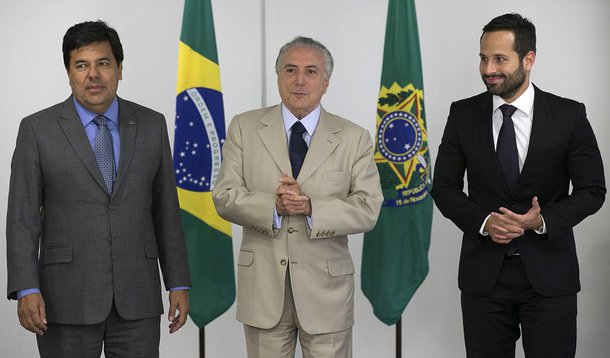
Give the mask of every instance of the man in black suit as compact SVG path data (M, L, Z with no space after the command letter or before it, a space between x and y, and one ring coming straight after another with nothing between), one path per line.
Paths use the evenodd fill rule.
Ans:
M102 21L78 23L67 30L63 40L64 62L72 92L65 101L24 118L20 127L12 163L7 219L8 299L18 299L18 313L21 326L36 334L41 357L101 357L102 346L106 357L133 357L150 358L159 356L160 316L163 312L159 271L160 264L166 289L170 290L168 319L170 334L185 324L189 308L188 288L191 284L187 256L181 223L171 155L165 120L162 114L118 97L115 92L122 77L123 50L117 32Z
M452 104L436 162L432 195L440 211L463 231L459 273L466 350L468 357L510 357L515 355L515 343L522 332L524 350L527 357L574 357L576 346L577 293L580 287L573 227L602 206L606 191L602 159L583 104L544 92L531 84L529 77L536 55L535 26L518 14L507 14L495 18L484 27L480 42L480 72L488 91ZM467 173L468 191L464 192L464 172Z

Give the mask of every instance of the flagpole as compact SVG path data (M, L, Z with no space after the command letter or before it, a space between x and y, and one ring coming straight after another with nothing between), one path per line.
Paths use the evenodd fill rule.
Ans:
M396 358L401 358L402 356L402 320L400 317L395 326L396 326Z
M204 326L199 329L199 357L201 358L205 358L205 326Z

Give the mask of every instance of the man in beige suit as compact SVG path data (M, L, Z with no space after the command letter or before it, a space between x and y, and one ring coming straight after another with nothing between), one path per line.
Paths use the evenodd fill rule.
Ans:
M381 205L382 197L377 170L373 160L374 149L368 132L350 121L326 112L319 103L328 86L333 66L332 56L322 44L309 38L298 37L282 47L276 62L281 105L252 111L236 116L230 124L223 150L224 159L213 193L214 202L220 216L243 227L243 238L238 261L238 284L237 317L245 326L248 357L294 357L297 335L305 357L351 357L351 328L353 324L354 266L349 252L347 235L368 231L374 227ZM301 148L306 154L304 160L298 158Z

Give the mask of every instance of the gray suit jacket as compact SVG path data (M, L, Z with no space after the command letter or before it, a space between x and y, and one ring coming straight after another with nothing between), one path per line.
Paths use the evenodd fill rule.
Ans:
M238 115L231 121L223 151L223 161L213 194L215 204L220 216L243 227L243 237L238 262L237 318L243 323L260 328L270 328L277 324L282 314L286 272L289 271L297 314L301 325L307 333L316 334L341 331L353 325L354 266L349 252L347 235L370 231L374 226L383 200L378 173L373 158L374 151L369 132L351 122L322 110L320 120L310 143L308 152L298 178L301 188L311 199L313 226L309 231L304 215L282 217L282 228L272 229L278 179L284 173L291 174L286 135L279 105Z
M157 316L163 313L158 262L162 269L165 287L190 286L187 258L179 211L169 143L165 121L161 114L131 102L119 99L120 162L112 197L108 197L103 180L85 132L70 96L66 101L27 117L21 123L13 158L8 205L7 230L8 297L14 299L19 290L40 287L45 302L48 321L66 324L96 324L107 318L113 299L120 315L125 319L139 319Z

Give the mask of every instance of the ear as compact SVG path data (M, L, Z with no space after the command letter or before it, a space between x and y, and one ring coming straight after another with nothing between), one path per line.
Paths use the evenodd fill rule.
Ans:
M532 68L535 61L535 59L536 55L534 51L530 51L523 57L522 62L522 64L523 68L527 71L531 71Z
M118 66L118 80L122 80L122 69L123 71L122 61Z

